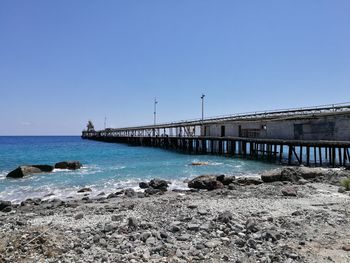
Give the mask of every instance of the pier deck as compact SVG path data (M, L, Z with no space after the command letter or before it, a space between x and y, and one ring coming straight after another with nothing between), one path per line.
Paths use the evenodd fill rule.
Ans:
M231 115L200 120L194 120L143 126L100 130L102 131L89 130L83 131L82 138L99 141L117 143L123 143L134 146L143 146L156 147L191 154L212 154L273 162L291 165L346 167L350 166L350 115L350 103L306 108ZM219 125L219 136L207 135L207 129L213 129L214 125ZM275 133L266 133L271 129ZM239 136L229 135L235 133Z

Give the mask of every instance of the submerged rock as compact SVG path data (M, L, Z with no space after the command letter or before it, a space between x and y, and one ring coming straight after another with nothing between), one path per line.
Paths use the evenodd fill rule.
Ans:
M192 162L191 165L196 166L200 166L209 165L209 163L207 162Z
M65 161L57 163L55 165L56 170L57 169L65 169L74 170L79 169L83 166L82 165L79 161Z

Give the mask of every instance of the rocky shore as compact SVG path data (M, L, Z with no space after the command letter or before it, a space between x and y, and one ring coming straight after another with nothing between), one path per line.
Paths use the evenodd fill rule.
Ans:
M18 205L0 200L0 262L235 262L239 263L258 262L264 263L273 262L350 262L350 199L349 192L342 188L339 183L343 178L350 178L350 171L335 169L284 168L264 174L259 178L239 178L216 175L205 176L188 182L193 189L167 191L166 183L160 179L142 184L143 191L138 192L128 189L110 194L101 193L96 199L89 198L89 189L80 192L83 197L79 200L27 200Z

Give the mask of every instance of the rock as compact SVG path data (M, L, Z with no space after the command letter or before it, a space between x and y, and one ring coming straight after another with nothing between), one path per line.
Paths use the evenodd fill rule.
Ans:
M270 182L281 181L282 176L281 175L281 169L275 169L270 171L264 172L261 176L261 178L263 182Z
M298 183L302 185L304 185L308 183L308 180L302 178L298 180Z
M211 240L204 243L204 245L208 248L214 248L222 244L222 242L218 240Z
M119 215L112 215L111 218L112 221L120 221L123 217L121 214Z
M218 176L217 177L217 181L219 181L223 183L223 185L229 185L235 182L236 178L235 176L230 176L220 175Z
M342 248L344 251L350 251L350 245L349 244L347 245L343 245Z
M338 188L338 192L341 193L345 193L346 191L345 187L342 186Z
M224 223L229 223L232 219L232 213L229 211L225 211L221 213L218 216L217 220Z
M162 191L167 191L168 186L168 182L164 180L156 179L154 179L149 182L149 186L155 189L158 189Z
M213 175L202 175L193 179L188 182L188 186L189 188L202 189L212 190L216 189L220 189L224 188L224 187L223 183L217 180L217 176Z
M126 189L125 188L124 194L125 196L130 197L136 197L137 195L137 194L134 189L130 188Z
M159 189L149 188L148 187L145 191L145 194L149 195L153 195L161 193L163 193L163 191Z
M237 239L236 239L234 243L239 247L241 247L245 246L246 241L245 243L244 239L240 238L239 238Z
M25 176L30 175L28 174L42 173L42 169L41 171L39 168L31 166L20 166L6 175L8 176L6 177L15 178L23 178Z
M297 196L297 190L293 187L288 186L283 188L282 187L281 191L284 196Z
M13 204L9 201L4 201L0 200L0 211L3 211L5 208L13 206L11 205Z
M245 224L246 229L251 232L256 232L260 229L258 229L256 221L253 219L251 218L247 220Z
M146 242L147 239L152 235L151 232L147 230L148 231L143 232L140 236L140 240L144 242Z
M54 170L54 166L50 165L31 165L31 166L39 169L43 172L52 172Z
M7 213L12 211L12 207L10 206L8 206L4 208L0 211L3 212Z
M81 189L77 191L77 193L81 193L90 192L93 190L91 188L85 187L86 188L81 188Z
M256 177L239 177L238 179L237 177L236 183L240 185L258 185L263 183L263 182L260 178Z
M74 218L76 219L74 220L78 220L83 218L84 216L84 214L83 213L80 213L76 214Z
M188 230L194 231L198 231L200 226L201 225L195 224L188 224L187 227Z
M195 166L199 166L208 165L210 164L207 162L192 162L191 165Z
M55 165L56 170L57 169L65 169L74 170L79 169L83 166L82 165L79 161L65 161L57 163Z
M138 225L138 222L136 218L134 217L129 217L128 220L128 226L129 228L133 228L136 229Z
M146 182L140 182L139 185L140 188L143 189L149 188L149 184Z

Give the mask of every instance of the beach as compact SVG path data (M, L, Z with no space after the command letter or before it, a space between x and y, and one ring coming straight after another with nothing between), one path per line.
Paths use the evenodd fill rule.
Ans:
M222 188L210 191L197 189L185 190L170 190L150 195L142 191L126 190L119 190L114 194L89 198L89 192L81 192L81 198L63 201L55 198L48 200L32 199L13 205L10 212L0 212L1 237L0 246L0 262L225 262L328 262L350 262L350 243L348 238L350 202L349 192L339 190L339 178L349 176L349 171L334 169L324 169L325 176L294 180L286 180L270 182L246 181L236 179Z

